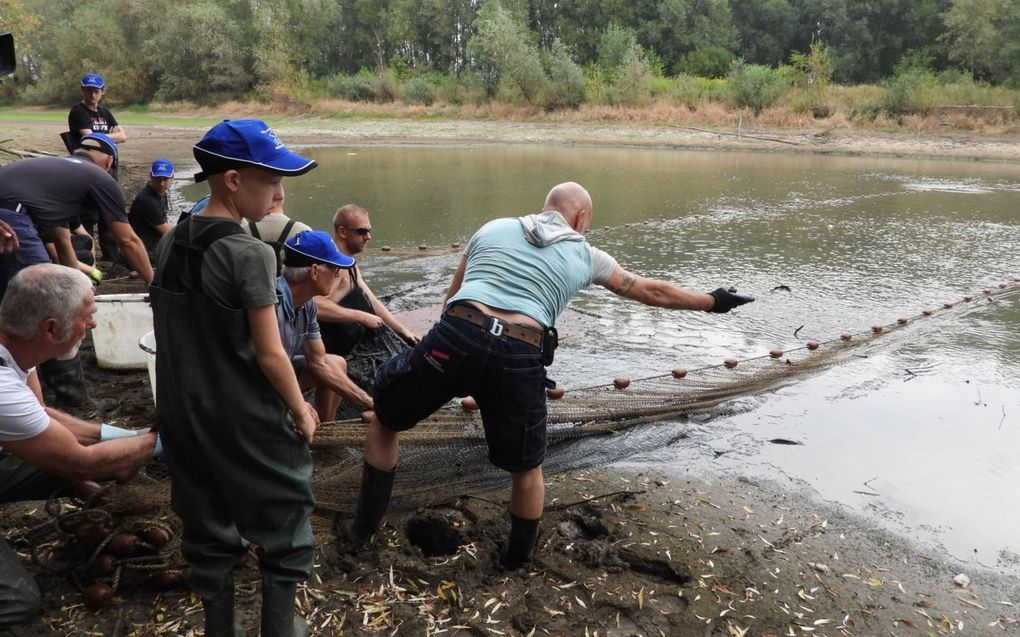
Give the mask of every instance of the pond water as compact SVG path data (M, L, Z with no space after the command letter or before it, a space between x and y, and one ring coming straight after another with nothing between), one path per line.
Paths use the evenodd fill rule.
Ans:
M451 242L464 242L487 219L537 211L550 185L570 179L585 185L594 196L595 216L590 242L614 255L626 269L704 291L730 284L758 300L728 315L670 312L625 301L598 287L576 296L551 375L567 388L660 374L680 365L691 368L802 345L807 338L832 339L844 331L863 332L1020 275L1019 170L1011 165L782 154L488 145L484 146L374 146L312 149L321 166L304 177L286 180L288 215L327 230L335 208L356 201L372 213L373 241L360 263L377 295L397 294L391 302L398 311L439 303L459 257ZM1011 296L914 326L860 358L804 379L778 391L737 401L715 419L678 425L690 430L684 442L627 460L638 465L705 466L809 484L824 499L846 504L876 520L943 548L961 560L1020 572L1020 510L1012 501L1020 470L1020 298ZM202 185L183 188L180 195L193 201L206 192ZM768 444L777 437L804 443L793 447Z

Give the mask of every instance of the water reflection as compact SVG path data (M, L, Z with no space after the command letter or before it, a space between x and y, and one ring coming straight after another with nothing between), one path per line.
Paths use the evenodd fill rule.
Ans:
M374 241L361 264L377 295L414 288L392 301L398 310L437 304L459 257L449 248L414 254L419 243L442 247L465 240L487 219L536 211L550 185L571 179L588 186L596 203L592 243L610 252L628 269L705 290L731 283L759 300L727 316L672 312L626 303L599 287L582 292L572 305L580 312L563 321L564 345L550 374L567 387L606 383L618 374L634 378L719 362L726 356L757 356L773 347L796 348L808 337L824 339L918 313L1020 273L1016 195L1020 181L1015 167L1005 165L863 158L535 146L409 147L374 146L311 151L322 167L288 183L288 214L316 227L327 228L336 206L353 200L371 211ZM742 401L736 413L696 427L703 444L679 444L639 458L639 462L705 463L773 476L779 471L810 484L826 499L846 503L941 543L957 556L992 565L1020 550L1020 512L1012 503L1012 487L1020 481L1020 400L1020 302L1014 297L913 327L903 338L881 340L867 356L763 397ZM786 448L762 443L776 437L803 440L806 445ZM407 249L397 257L373 249L385 244ZM196 200L204 188L188 187L183 194ZM707 447L734 453L698 455ZM863 495L865 481L877 495Z

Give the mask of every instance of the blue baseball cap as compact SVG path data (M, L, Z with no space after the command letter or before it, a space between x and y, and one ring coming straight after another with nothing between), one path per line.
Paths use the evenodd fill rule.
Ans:
M103 133L96 132L92 132L84 135L80 138L78 148L90 150L97 150L114 157L114 163L116 164L119 158L116 144L110 137Z
M81 87L99 88L100 89L104 88L105 84L103 79L99 74L93 73L87 73L82 76Z
M316 263L332 265L344 269L352 267L355 262L353 258L339 251L328 233L321 231L307 230L301 232L287 240L284 245L284 265L292 267L306 267Z
M284 176L295 176L304 174L318 165L316 161L299 155L287 149L268 125L260 120L225 120L209 130L193 149L194 156L203 170L194 176L197 183L212 175L243 167L253 167Z
M174 165L170 160L163 158L158 158L152 164L150 170L150 177L167 178L172 178L174 175Z

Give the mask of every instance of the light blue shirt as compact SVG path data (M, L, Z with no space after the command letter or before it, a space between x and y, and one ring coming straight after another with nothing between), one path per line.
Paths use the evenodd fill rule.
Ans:
M484 225L471 239L465 251L467 263L462 286L450 300L473 300L497 309L525 314L545 326L553 326L557 317L577 292L592 283L603 283L616 267L616 262L607 254L590 246L581 235L571 229L558 212L547 212L520 218L506 218L494 220Z

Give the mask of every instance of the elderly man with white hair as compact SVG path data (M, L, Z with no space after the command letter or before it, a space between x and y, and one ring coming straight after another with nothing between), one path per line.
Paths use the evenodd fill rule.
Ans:
M10 282L0 307L0 503L46 498L74 481L109 478L128 481L155 452L157 435L147 430L132 431L79 419L44 405L35 367L49 359L74 357L88 329L95 327L95 304L92 281L78 270L56 264L39 264L23 269ZM0 538L0 627L30 620L40 611L40 592L7 543Z

